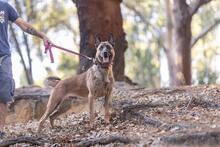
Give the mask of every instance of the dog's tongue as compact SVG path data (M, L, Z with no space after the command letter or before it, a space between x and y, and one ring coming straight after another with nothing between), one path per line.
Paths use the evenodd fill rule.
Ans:
M109 63L109 58L103 58L103 63Z

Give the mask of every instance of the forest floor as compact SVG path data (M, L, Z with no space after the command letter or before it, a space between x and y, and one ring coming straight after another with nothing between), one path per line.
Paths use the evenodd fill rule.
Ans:
M138 86L134 86L116 82L113 93L113 110L111 123L108 125L104 123L103 117L100 113L96 119L95 127L91 129L89 126L89 118L88 113L73 114L64 116L59 118L55 121L56 129L50 129L49 122L45 123L45 127L41 134L36 134L37 121L29 121L29 123L9 125L4 128L6 133L0 142L0 146L6 146L20 141L22 145L26 145L22 142L37 146L110 146L153 146L220 146L220 140L220 86L214 85L189 86L172 88L150 89Z

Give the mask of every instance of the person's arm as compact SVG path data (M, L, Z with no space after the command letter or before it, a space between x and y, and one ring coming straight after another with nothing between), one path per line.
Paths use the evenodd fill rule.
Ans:
M45 45L47 42L51 43L51 42L44 33L40 32L33 28L31 24L28 23L21 18L19 16L15 9L10 5L7 2L5 5L7 9L8 13L8 19L12 22L18 25L23 31L28 33L29 34L36 36L42 39L43 39Z
M43 39L44 43L48 43L47 42L51 43L51 42L44 33L38 31L30 24L25 21L21 18L17 18L19 19L16 19L14 23L18 25L23 31L29 34L40 38Z

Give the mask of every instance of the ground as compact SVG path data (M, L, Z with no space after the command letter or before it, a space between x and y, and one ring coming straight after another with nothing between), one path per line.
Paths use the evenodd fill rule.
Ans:
M31 120L27 123L8 125L4 128L6 133L0 142L0 146L11 144L19 141L38 146L65 146L133 146L202 146L220 146L220 98L220 86L214 85L189 86L172 88L150 89L138 86L134 86L119 82L117 82L114 87L113 96L113 110L111 124L104 124L103 115L99 113L94 128L89 128L89 118L88 113L71 114L58 118L55 123L57 127L54 129L50 129L48 121L45 125L45 127L41 134L36 134L37 120Z

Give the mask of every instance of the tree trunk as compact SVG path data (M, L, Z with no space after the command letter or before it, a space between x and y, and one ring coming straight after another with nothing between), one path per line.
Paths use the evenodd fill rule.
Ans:
M173 29L174 27L173 34L173 43L172 41L173 46L172 46L176 52L175 63L175 68L174 72L176 72L172 78L171 81L171 86L184 85L190 85L191 83L191 48L190 46L192 34L191 33L191 25L192 17L189 10L189 6L187 4L185 0L174 0L173 3Z
M123 23L122 19L121 10L120 6L121 0L77 0L75 1L78 13L80 29L80 34L81 38L80 43L80 53L84 54L88 56L94 57L96 52L94 44L95 44L95 39L94 39L97 34L100 35L103 41L108 39L109 34L112 33L114 37L115 41L115 50L116 54L113 66L113 69L115 80L120 81L124 80L124 72L125 64L124 53L127 47L127 42L125 39L125 34L122 27L122 23ZM81 73L87 70L92 64L92 62L80 57L80 63L78 73Z
M176 78L174 78L176 75L175 61L176 53L174 49L172 44L173 36L173 22L172 17L173 19L172 11L172 7L171 0L165 0L165 7L166 19L167 17L166 22L166 33L165 42L166 40L165 48L165 52L167 57L169 73L169 78L170 80L169 85L174 85L171 83L176 83L174 82Z

